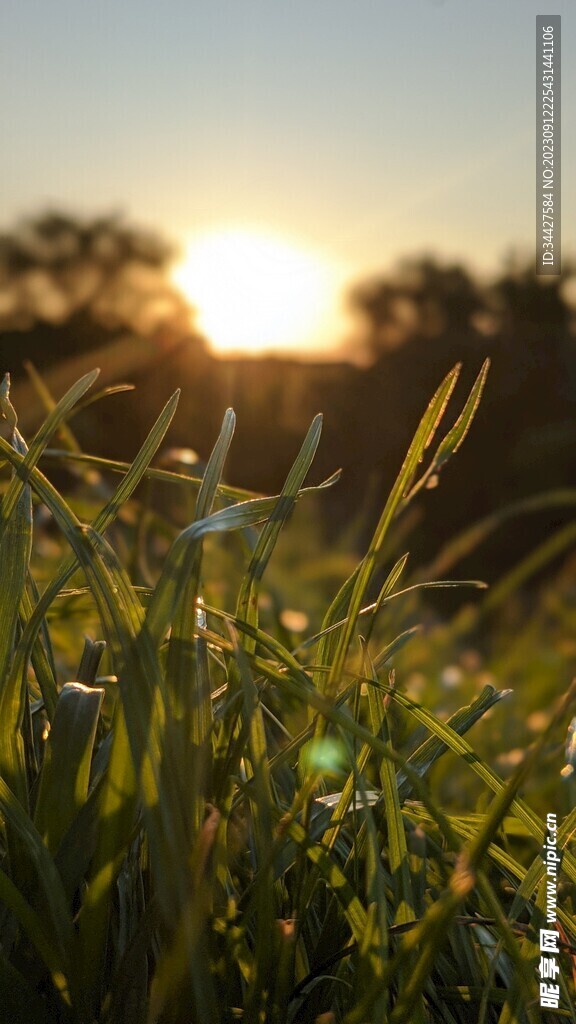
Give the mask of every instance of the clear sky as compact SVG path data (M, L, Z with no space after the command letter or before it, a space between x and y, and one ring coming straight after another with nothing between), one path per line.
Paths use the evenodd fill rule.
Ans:
M246 223L300 242L333 260L351 280L387 268L400 256L426 250L490 271L513 248L530 256L534 247L535 16L543 7L529 0L404 0L219 0L4 0L0 17L0 102L2 133L0 228L49 205L88 215L120 210L132 221L155 228L182 243L196 232ZM563 251L574 252L576 157L576 9L572 0L556 0L551 13L563 14Z

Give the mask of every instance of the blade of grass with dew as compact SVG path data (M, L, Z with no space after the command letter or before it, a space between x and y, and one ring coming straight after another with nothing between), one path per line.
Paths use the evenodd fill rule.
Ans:
M135 385L127 383L120 383L106 386L86 397L76 405L69 418L73 418L90 406L103 399L118 394L131 392L135 390Z
M91 560L79 546L78 524L59 496L38 470L34 470L32 476L34 485L41 497L49 507L66 534L76 554L86 570L91 568ZM225 509L192 527L192 540L195 532L198 538L215 528L236 528L261 520L273 508L276 498L270 501L250 503L248 508ZM111 884L115 862L109 858L101 867L100 877L104 891ZM130 789L129 780L123 772L123 760L120 756L118 770L121 776L116 783L116 793L125 793L125 785ZM86 921L90 915L87 906L93 905L92 894L96 903L100 901L98 894L98 887L93 884L88 894L87 902L83 909L83 920ZM18 456L7 446L0 445L9 459L18 466L19 462ZM109 582L105 589L113 606L115 599L109 596L115 592ZM90 939L95 932L86 926L84 931ZM170 622L170 613L166 616L166 608L163 608L166 625ZM117 822L123 816L115 812L112 820ZM122 728L116 732L118 737L122 737ZM110 833L108 820L106 832L107 838ZM117 750L119 741L115 736L115 745ZM165 631L163 627L160 636Z
M174 803L176 786L171 793L161 770L163 764L174 782L177 777L177 764L173 764L173 752L162 744L166 717L166 689L155 650L144 624L144 610L114 552L102 537L86 526L80 532L76 550L98 605L104 631L118 679L132 754L148 824L149 841L158 863L171 872L171 877L159 882L159 892L165 899L165 908L168 913L177 911L179 904L172 887L183 883L184 873L178 858L186 847L183 825Z
M144 612L114 554L102 538L85 528L75 549L96 598L104 630L118 675L126 734L117 721L107 777L109 802L116 803L117 821L106 822L105 830L125 843L135 807L133 794L124 790L124 779L114 778L113 769L126 773L129 761L133 766L143 807L144 820L150 846L153 872L161 910L166 920L175 920L187 897L187 853L189 849L184 824L180 818L177 765L170 747L163 743L165 720L165 694L159 667L146 630L142 628ZM81 925L84 966L90 978L90 955L93 951L95 924L99 926L98 937L101 948L113 874L110 869L122 851L122 843L117 843L118 851L111 850L111 840L104 836L98 846L95 857L95 881L91 884L97 890L84 904ZM118 807L118 788L125 797L124 806ZM126 750L126 735L130 745L130 754Z
M104 694L104 688L89 687L77 682L71 682L64 685L59 695L54 717L46 745L42 767L40 774L34 821L37 828L51 854L55 853L63 837L85 801L87 796L93 747Z
M409 556L407 552L399 558L386 578L371 612L365 633L365 639L368 644L379 612L383 605L393 593L394 589L404 570ZM359 614L364 613L363 608Z
M195 993L202 993L202 1004L208 1007L209 1001L206 985L206 969L198 945L197 931L181 912L188 907L190 845L186 827L180 814L181 795L175 782L178 777L177 764L169 743L164 743L166 714L165 690L154 659L154 650L145 623L137 633L134 629L143 612L112 550L88 528L82 533L91 553L77 551L98 603L103 627L113 650L121 648L116 664L120 664L119 680L133 764L135 768L150 847L153 872L160 909L166 924L180 932L187 947L173 953L186 961ZM109 595L111 585L116 599L111 605Z
M49 720L53 714L58 694L57 676L50 636L45 617L42 617L39 628L35 633L30 649L29 656ZM15 647L14 657L11 668L11 676L23 678L24 674L21 660L21 640L41 598L38 589L35 585L32 576L29 571L28 575L27 588L22 597L20 608L20 636Z
M490 359L486 358L470 393L469 397L459 418L439 446L434 457L433 463L436 470L440 469L459 449L467 435L477 411L482 395L490 365Z
M376 615L382 607L409 593L419 590L430 589L470 587L477 589L486 589L488 584L479 580L461 580L441 580L417 583L398 591L381 596L374 602L359 610L358 617L370 616L366 633L367 637L371 635ZM292 653L303 651L323 641L329 634L334 633L346 623L346 616L321 629L319 632L301 641ZM318 657L316 671L320 674L325 674L327 665L331 662L329 656ZM345 586L351 586L355 575L358 570L358 566L354 574L346 582Z
M234 411L230 408L225 412L219 436L209 458L202 480L196 503L195 516L195 521L204 519L211 513L221 480L235 430L236 420Z
M2 397L0 404L5 417L13 422L14 437L17 433L21 443L25 448L20 452L26 456L21 473L14 475L2 502L3 512L0 521L0 544L7 523L19 500L27 483L27 475L38 462L49 441L80 397L86 392L96 379L100 371L94 370L86 375L70 388L48 416L27 449L23 439L17 430L15 413L9 401L9 381L4 385L6 392Z
M478 408L481 399L490 365L490 360L486 359L474 384L461 414L452 428L440 444L427 469L420 479L405 498L406 505L426 485L432 476L439 473L442 468L448 461L460 448L470 428Z
M95 875L87 889L80 919L80 950L87 945L89 955L78 958L78 970L76 974L83 998L90 1000L100 971L101 959L104 955L109 893L127 845L133 825L129 812L131 807L135 807L135 781L123 716L119 714L117 718L105 796L109 799L102 802L105 813L100 815L100 820L106 822L100 831L100 845L104 850L104 856L95 861ZM47 505L71 546L80 562L84 553L80 546L81 527L78 521L56 490L35 467L31 473L31 482L41 499ZM18 469L24 460L0 436L0 447L8 460ZM113 589L110 603L114 605Z
M28 791L22 726L25 714L29 713L26 690L20 683L13 685L9 676L14 653L19 608L24 595L32 545L32 504L30 487L15 472L0 505L0 575L3 591L0 606L0 719L3 725L0 735L0 774L24 808L28 808ZM9 441L0 438L4 446L25 459L27 451L26 445L17 427L17 417L10 400L10 379L7 373L0 384L0 414L6 423ZM17 846L12 849L12 869L16 871L19 860Z
M127 739L123 716L118 716L107 779L109 804L99 852L105 854L95 859L95 876L88 890L81 917L81 943L84 953L81 971L90 992L98 975L100 958L102 954L110 889L133 824L128 812L135 799L131 755L127 749ZM115 558L102 539L100 543L108 554L112 572L103 564L99 546L91 546L87 534L60 496L38 470L31 471L33 485L58 522L89 579L99 604L99 611L113 651L119 650L124 659L133 654L134 631L141 623L143 611L124 574L118 570ZM132 673L133 687L126 687L129 693L140 684L140 693L135 693L131 713L132 740L140 756L152 752L152 759L145 762L143 793L152 822L151 841L167 851L169 868L165 875L160 870L160 893L169 898L174 892L174 886L182 887L185 869L176 852L183 844L170 844L172 826L179 827L169 800L163 802L156 799L154 783L158 747L148 745L146 711L142 697L151 691L158 695L157 668L145 630L140 643L139 658L132 659L137 670ZM0 446L10 461L18 466L21 459L4 441ZM164 814L163 828L154 827L154 818Z
M127 469L126 475L119 485L115 492L95 518L93 528L98 532L103 532L114 520L119 510L132 494L145 474L149 463L158 449L170 425L176 410L180 394L177 390L166 404L133 462ZM37 634L44 622L46 613L53 601L79 566L73 554L65 559L54 579L48 584L31 615L27 617L26 626L18 645L11 673L11 685L16 685L16 679L24 676ZM56 695L48 677L43 672L38 680L41 687L47 713L50 721L54 713Z
M321 631L318 635L318 649L315 662L318 668L313 677L316 686L323 692L325 686L321 667L331 665L339 643L339 637L338 630L346 625L347 619L346 614L361 571L363 562L361 561L341 587L330 605L322 623Z
M393 518L406 495L418 466L435 433L456 383L461 367L457 365L445 378L430 403L415 434L399 474L387 500L369 547L369 551L360 564L348 605L345 627L339 635L331 665L331 669L327 684L328 692L333 689L340 676L366 590L371 579L377 556Z
M405 506L413 478L426 450L429 446L442 419L460 371L460 364L456 365L440 385L420 423L398 476L389 496L370 544L368 553L361 564L361 570L356 580L349 604L346 624L339 637L326 686L329 692L336 686L341 674L348 649L355 629L358 616L375 567L377 557L392 521L400 508ZM457 448L467 432L477 403L475 396L487 370L483 368L460 417L440 446L444 463Z
M186 823L190 844L193 836L197 835L204 819L205 796L204 791L212 768L208 739L212 723L212 709L209 676L198 672L196 630L198 617L201 613L197 605L199 591L202 548L198 543L181 584L181 599L173 618L168 648L166 676L167 682L167 697L171 713L167 725L170 734L167 740L175 747L175 756L189 785L181 790L184 800L181 813ZM210 515L235 430L235 415L231 408L225 413L219 436L208 461L196 503L195 521L204 520Z
M237 603L236 618L256 628L258 624L258 608L257 597L258 587L271 556L282 528L293 511L305 478L309 470L317 450L322 430L322 415L317 415L312 422L299 452L289 472L274 511L263 527L259 537L247 571L242 582ZM217 769L221 771L231 739L227 729L223 729L220 734L217 752ZM257 747L262 748L265 744L265 736L261 713L259 713L253 723L253 728L261 731ZM255 641L249 634L243 633L243 641L252 653L255 649ZM226 795L222 803L224 812L229 812L231 791L228 785ZM237 671L228 680L233 693L238 684Z
M52 394L34 365L30 360L24 360L23 365L32 385L44 408L46 414L52 413L55 408L57 403ZM66 445L67 449L74 452L80 453L81 449L77 441L69 427L67 422L63 421L59 426L58 431L58 435L61 442Z
M238 530L265 522L272 513L278 501L278 496L267 498L259 498L233 505L212 513L204 519L196 521L179 534L174 542L168 556L148 608L147 623L151 637L158 642L164 637L178 599L180 581L185 578L194 560L198 544L204 536L212 532L222 532ZM325 485L321 484L314 487L304 488L299 492L299 496L309 493L315 493Z
M263 528L241 588L237 605L236 616L255 628L258 624L257 588L271 556L281 530L293 510L300 493L300 489L313 461L320 440L323 420L321 415L317 415L312 422L297 457L290 470L280 495L277 507ZM224 733L220 742L225 748L228 738ZM327 481L328 486L336 477L334 476ZM253 642L248 638L249 644ZM250 651L255 649L252 645Z
M324 619L320 633L306 642L310 644L314 642L319 642L316 662L317 666L331 665L333 656L338 646L338 637L335 631L346 625L346 613L362 563L359 563L354 571L342 586L329 608ZM366 609L362 609L359 614L366 614L370 611L374 618L380 606L393 590L405 567L409 555L405 553L395 564L383 584L377 601ZM317 671L314 677L316 685L323 689L320 679L321 673Z
M90 466L106 471L125 475L130 468L130 464L125 462L91 455L73 453L56 449L47 449L44 453L45 457L60 461L71 461ZM196 477L177 473L172 471L149 467L145 474L146 478L187 487L191 487L198 491L202 482L202 477ZM255 498L257 495L252 491L223 484L218 486L218 496L230 502L241 502Z
M242 582L236 612L236 616L255 626L258 622L255 592L271 556L282 528L293 511L301 488L316 453L320 439L322 427L322 416L319 414L314 418L298 455L289 472L274 511L261 531L252 559Z

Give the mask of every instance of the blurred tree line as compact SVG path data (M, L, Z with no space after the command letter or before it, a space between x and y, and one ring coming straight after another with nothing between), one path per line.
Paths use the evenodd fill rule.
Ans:
M314 472L317 479L342 465L344 479L326 499L326 530L332 537L358 517L359 546L367 540L423 410L441 378L455 362L462 361L461 401L487 354L493 362L485 395L469 438L438 488L420 501L421 526L407 544L418 557L428 558L454 532L503 504L551 488L573 484L576 434L576 324L570 293L574 277L536 278L531 267L510 261L493 282L479 282L464 266L446 266L430 255L401 263L395 272L357 285L349 299L364 322L362 340L370 365L300 363L282 358L215 359L193 325L193 313L166 274L173 252L158 235L127 226L119 217L105 217L82 223L73 217L53 212L23 223L0 237L0 369L13 372L15 400L24 430L33 431L41 418L41 406L25 373L25 360L32 361L57 396L83 371L100 364L104 383L127 379L138 386L137 394L121 394L89 408L75 426L85 449L122 458L131 458L164 400L178 386L184 393L170 439L173 445L190 446L206 457L215 438L225 407L234 405L239 423L228 473L231 481L260 491L278 491L312 416L320 409L325 415L325 431ZM550 511L523 521L496 540L481 564L484 571L492 557L501 568L560 525L566 513Z

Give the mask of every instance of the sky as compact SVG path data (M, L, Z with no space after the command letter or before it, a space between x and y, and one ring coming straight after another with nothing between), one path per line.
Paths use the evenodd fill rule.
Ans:
M394 5L383 0L185 0L98 0L4 0L0 17L0 111L3 144L0 230L49 206L84 216L120 211L133 223L156 229L182 245L197 235L234 227L274 234L325 260L343 285L389 269L401 257L431 251L444 260L462 259L474 270L491 275L511 251L531 257L534 249L535 199L535 15L544 11L531 0L408 0ZM562 14L563 192L563 254L574 253L576 16L572 0L557 0L551 13Z

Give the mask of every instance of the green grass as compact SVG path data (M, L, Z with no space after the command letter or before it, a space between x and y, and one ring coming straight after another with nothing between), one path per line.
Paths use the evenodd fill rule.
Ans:
M45 395L48 417L29 447L19 433L6 378L0 398L5 428L0 447L7 471L0 516L0 1021L34 1024L223 1024L240 1020L246 1024L397 1024L401 1022L532 1022L547 1018L538 1006L538 933L544 922L543 819L523 795L557 731L566 729L574 708L572 690L548 715L547 724L506 782L466 736L488 714L504 739L505 693L487 685L446 716L406 690L402 667L416 644L419 671L439 660L436 648L403 624L398 610L425 586L454 586L453 580L409 580L404 556L387 564L391 529L412 499L458 450L472 422L487 375L485 365L462 411L434 449L458 375L458 366L443 381L424 414L365 556L331 595L315 635L292 631L300 577L295 569L289 612L263 580L295 508L334 482L304 486L321 434L321 416L314 420L279 496L256 497L223 485L222 477L236 418L228 410L202 481L150 468L175 412L178 394L169 401L130 467L78 455L67 421L97 377L88 374L56 405ZM559 1016L574 1021L572 959L576 938L572 904L576 865L570 847L576 811L558 822L563 854L559 911L562 942ZM175 537L147 500L146 489L169 483L195 498L189 525ZM77 470L75 490L67 501L39 470L40 458L69 456ZM460 814L443 798L442 767L453 778L474 779L479 796ZM300 587L316 585L303 564ZM108 482L109 471L121 475L115 491Z

